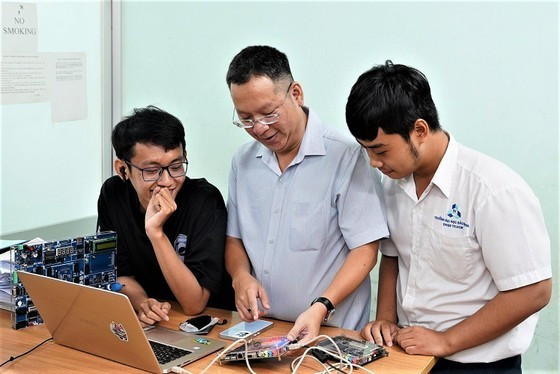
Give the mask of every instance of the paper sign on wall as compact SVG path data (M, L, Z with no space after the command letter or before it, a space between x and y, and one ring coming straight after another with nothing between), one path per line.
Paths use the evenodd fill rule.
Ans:
M86 77L86 61L85 54L81 53L51 53L49 57L49 69L52 118L53 122L58 122L85 119L87 116L87 100Z
M38 30L37 25L37 5L29 3L2 2L2 26L2 55L0 63L0 104L21 104L45 102L50 101L52 121L57 122L79 120L87 118L86 55L82 53L37 53Z
M37 5L30 3L2 2L2 52L37 52Z
M50 97L47 75L48 67L47 57L43 54L31 53L19 53L15 54L3 54L0 66L0 104L35 103L49 101Z

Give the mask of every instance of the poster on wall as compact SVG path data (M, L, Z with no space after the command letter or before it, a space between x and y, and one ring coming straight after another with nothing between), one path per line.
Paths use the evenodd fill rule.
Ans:
M2 2L2 54L0 62L0 104L4 105L15 104L30 104L44 102L51 102L51 116L52 122L58 122L80 120L87 118L86 54L77 52L63 53L42 53L37 51L38 40L37 13L37 5L29 3L12 3Z
M2 52L37 52L37 5L32 3L2 2Z
M86 58L84 53L54 53L49 55L49 71L51 99L51 109L53 122L59 122L83 119L87 118L87 102L86 73Z
M0 65L0 100L1 104L9 104L30 103L45 102L50 100L47 75L48 65L47 56L35 53L18 53L16 54L2 54L2 59Z

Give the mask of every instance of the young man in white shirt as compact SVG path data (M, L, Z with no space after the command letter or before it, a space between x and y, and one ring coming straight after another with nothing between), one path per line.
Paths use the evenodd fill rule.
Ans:
M360 76L350 92L346 109L346 119L351 132L368 153L371 166L380 170L385 176L383 184L390 238L381 243L382 258L380 269L376 320L369 322L362 330L363 337L379 344L399 344L407 353L440 356L433 372L452 372L521 373L521 356L530 344L537 320L537 312L549 302L551 293L550 244L538 199L520 176L500 162L457 143L453 137L441 128L426 77L416 69L386 61L385 65L376 66Z

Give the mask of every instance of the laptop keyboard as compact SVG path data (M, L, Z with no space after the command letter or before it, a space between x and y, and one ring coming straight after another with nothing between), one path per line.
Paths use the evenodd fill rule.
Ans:
M171 346L152 341L149 342L152 348L159 363L160 364L165 364L172 361L187 355L191 353L190 351Z

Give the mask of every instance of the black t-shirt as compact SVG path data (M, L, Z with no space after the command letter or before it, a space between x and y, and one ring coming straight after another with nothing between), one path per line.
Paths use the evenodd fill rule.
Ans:
M234 310L234 294L231 284L231 280L225 269L224 260L225 237L227 217L227 213L223 199L218 189L203 179L186 179L176 197L177 210L168 218L163 227L164 231L180 258L184 258L184 262L197 279L200 284L212 292L207 306ZM150 297L167 300L176 300L162 273L152 246L145 232L145 213L142 209L136 192L129 180L125 182L115 175L104 182L98 201L98 230L102 231L111 230L117 232L117 276L134 276Z

